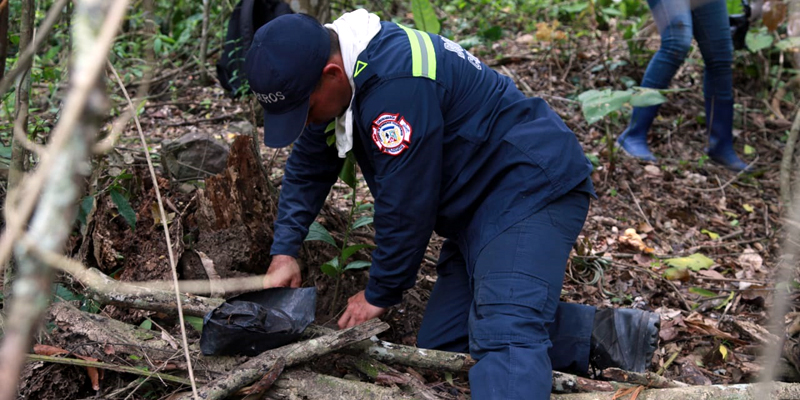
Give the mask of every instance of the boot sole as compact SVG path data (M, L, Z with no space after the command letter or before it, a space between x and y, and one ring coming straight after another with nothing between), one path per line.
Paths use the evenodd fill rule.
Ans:
M652 362L652 358L654 353L657 348L660 328L660 317L658 313L642 312L639 318L638 325L638 339L635 344L636 350L633 354L637 355L634 364L633 372L645 372Z

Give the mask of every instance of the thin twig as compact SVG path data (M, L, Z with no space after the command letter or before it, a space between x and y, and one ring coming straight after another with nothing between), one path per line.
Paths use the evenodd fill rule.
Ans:
M85 367L91 367L138 375L148 377L157 377L165 381L186 385L188 386L191 382L189 380L171 375L148 371L135 367L131 367L123 366L101 362L87 361L83 360L32 354L28 354L28 361L39 361L52 363Z
M652 227L652 225L641 207L639 202L629 185L626 185L630 194L632 197L640 213L644 219L648 226Z
M159 187L157 178L147 146L146 140L144 136L138 116L134 112L134 119L141 142L146 158L153 185L155 192L162 224L164 230L170 265L173 277L174 288L177 304L181 304L181 298L179 290L177 270L171 242L167 219ZM187 367L194 397L199 399L193 371L191 357L189 353L189 348L182 308L177 307L185 356L187 363ZM135 108L119 75L116 70L110 62L107 63L113 73L123 93L131 108Z

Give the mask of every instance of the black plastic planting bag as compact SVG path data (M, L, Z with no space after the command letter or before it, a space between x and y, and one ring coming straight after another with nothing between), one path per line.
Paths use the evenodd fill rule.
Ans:
M204 319L200 347L204 355L232 355L236 354L254 356L263 352L295 341L315 317L316 288L274 288L244 294L228 299L225 303L208 313Z

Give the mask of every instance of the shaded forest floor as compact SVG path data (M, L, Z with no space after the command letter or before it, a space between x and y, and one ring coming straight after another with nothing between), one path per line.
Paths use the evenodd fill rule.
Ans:
M622 157L611 164L605 134L615 137L624 130L627 115L587 125L574 98L586 89L608 87L624 88L625 76L640 82L648 55L630 56L626 42L612 36L600 41L587 37L560 44L533 42L523 35L495 43L491 48L474 49L490 66L513 78L524 92L545 98L575 133L597 168L592 176L599 198L594 202L568 269L561 300L603 307L633 307L659 312L662 317L661 341L651 371L665 367L665 377L693 384L752 382L761 370L760 349L769 336L764 330L776 285L772 274L781 261L781 213L778 169L788 128L786 121L774 118L763 100L769 88L735 69L737 153L756 168L755 174L737 175L706 160L703 150L707 141L703 122L702 63L697 51L681 70L671 86L687 90L671 94L651 132L651 148L660 160L655 163L644 163ZM148 182L134 126L130 123L116 152L96 162L104 169L88 183L98 195L93 248L81 250L85 239L77 231L72 246L74 256L83 251L92 266L123 280L169 279L162 233L152 214L152 186ZM197 73L182 73L154 84L150 93L164 93L148 100L140 119L153 153L158 153L161 141L196 132L229 143L252 130L256 110L250 104L229 99L217 85L196 85ZM435 263L442 238L433 237L416 285L383 319L392 326L381 339L413 346L436 274ZM330 249L309 242L304 250L315 265L306 265L303 285L318 287L317 324L333 327L348 297L365 287L367 271L345 273L338 303L332 304L335 281L320 272L318 265L331 257ZM23 393L30 398L88 398L94 395L88 377L76 368L32 363L26 371ZM165 176L159 185L174 206L174 217L181 222L183 239L188 249L197 238L196 188L205 186L201 180L170 182ZM130 173L131 203L139 220L135 232L129 229L109 199L107 188L123 173ZM150 319L178 336L174 319L152 312L132 311L108 306L96 311L138 325ZM469 391L465 375L451 378L435 371L421 371L429 385L455 396ZM279 188L288 149L271 150L261 146L261 155L272 183ZM707 256L713 263L694 270L675 270L667 260L695 254ZM328 199L331 207L345 215L350 204L350 189L339 181ZM790 326L798 324L798 285L795 280L780 287L791 292L792 306L785 322ZM334 355L316 365L322 370L339 377L349 370ZM104 380L104 394L133 380L123 376ZM42 337L42 342L65 345L70 342L56 330ZM135 398L157 398L168 393L154 385ZM354 241L370 242L372 236L370 226L356 230ZM341 239L336 221L323 215L319 221ZM68 278L60 278L61 286L80 294L81 286ZM264 273L266 262L232 274ZM362 181L357 198L369 201L370 197ZM654 50L659 40L652 36L644 45ZM797 372L787 368L784 379L797 379ZM169 75L172 70L156 71L156 77ZM191 331L189 340L198 341L198 332ZM792 116L791 104L782 111Z

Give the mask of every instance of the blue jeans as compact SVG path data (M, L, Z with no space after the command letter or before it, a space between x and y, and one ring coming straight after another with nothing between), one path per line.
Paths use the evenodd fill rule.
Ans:
M417 340L419 347L464 352L468 350L477 363L469 372L472 398L479 400L550 399L553 369L585 372L588 368L590 344L595 312L595 307L559 302L567 262L571 248L582 228L589 207L589 194L573 190L505 231L489 242L471 262L465 259L469 244L448 240L443 246L437 268L439 276L431 295Z
M691 45L692 35L696 39L705 64L703 89L706 99L713 98L719 101L733 101L732 80L733 49L728 14L725 0L647 0L661 36L661 47L649 63L642 82L643 87L666 89L687 55Z

